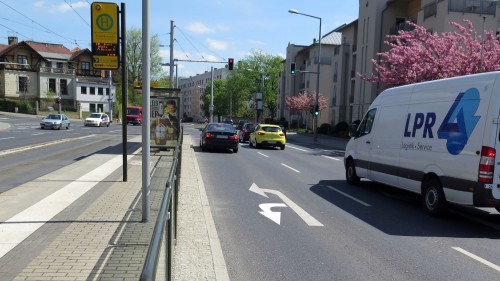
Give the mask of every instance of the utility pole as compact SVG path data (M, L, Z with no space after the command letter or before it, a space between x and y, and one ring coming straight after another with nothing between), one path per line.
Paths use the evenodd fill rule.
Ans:
M174 78L173 74L174 70L174 29L175 25L173 20L171 21L170 32L170 56L169 81L169 86L170 88L174 88Z
M213 114L214 110L213 99L213 88L214 84L213 83L214 77L213 70L213 66L211 66L211 88L210 105L209 109L210 117L210 122L213 122Z

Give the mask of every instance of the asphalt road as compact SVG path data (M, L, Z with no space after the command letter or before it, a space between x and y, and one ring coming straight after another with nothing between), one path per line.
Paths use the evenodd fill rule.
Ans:
M368 181L364 181L357 187L346 185L341 151L294 144L293 135L289 135L286 149L254 149L243 143L236 154L229 151L215 151L203 152L197 146L199 131L185 125L185 132L194 136L193 145L200 168L231 280L235 281L242 280L496 280L500 278L500 215L492 208L485 209L451 208L450 213L441 218L428 217L421 211L419 196Z
M39 125L40 119L32 116L18 115L7 115L1 114L0 120L3 124L4 129L0 130L0 193L49 173L97 152L118 154L122 154L122 135L121 124L108 127L84 127L82 120L72 120L69 130L42 130ZM141 134L141 126L128 126L128 138L133 137ZM128 144L128 150L137 149L141 144Z

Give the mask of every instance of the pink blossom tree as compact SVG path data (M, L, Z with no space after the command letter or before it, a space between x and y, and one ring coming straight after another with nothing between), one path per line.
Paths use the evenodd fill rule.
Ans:
M398 35L388 35L389 40L384 43L392 48L386 52L377 54L381 60L372 60L376 73L368 76L358 73L365 80L376 83L381 82L390 87L450 77L500 70L500 44L496 35L489 31L484 31L484 40L475 30L470 20L464 20L465 26L453 22L449 23L456 28L456 32L430 33L423 27L411 22L406 22L415 30L407 31L400 31Z
M299 95L289 97L285 97L285 102L286 106L290 111L294 111L300 113L306 113L306 117L308 116L307 114L311 108L316 104L316 93L311 94L307 92L303 91L298 94ZM328 107L326 98L320 94L319 94L318 98L319 108L320 111Z

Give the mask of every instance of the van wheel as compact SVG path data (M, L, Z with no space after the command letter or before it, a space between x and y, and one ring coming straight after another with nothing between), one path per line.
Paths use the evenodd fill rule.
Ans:
M346 168L346 177L347 183L351 185L355 185L359 184L360 180L361 179L357 176L354 163L354 160L350 159L351 160L348 160Z
M445 196L441 185L438 181L434 179L430 179L425 182L423 188L422 201L422 205L426 214L433 216L438 216L444 213L447 206Z

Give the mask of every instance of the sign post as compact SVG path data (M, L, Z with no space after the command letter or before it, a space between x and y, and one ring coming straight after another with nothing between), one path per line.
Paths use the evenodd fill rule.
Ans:
M93 2L91 6L91 16L92 22L91 26L92 34L92 42L93 68L96 69L115 70L119 68L120 55L119 48L119 29L118 14L119 12L118 5L114 3Z

